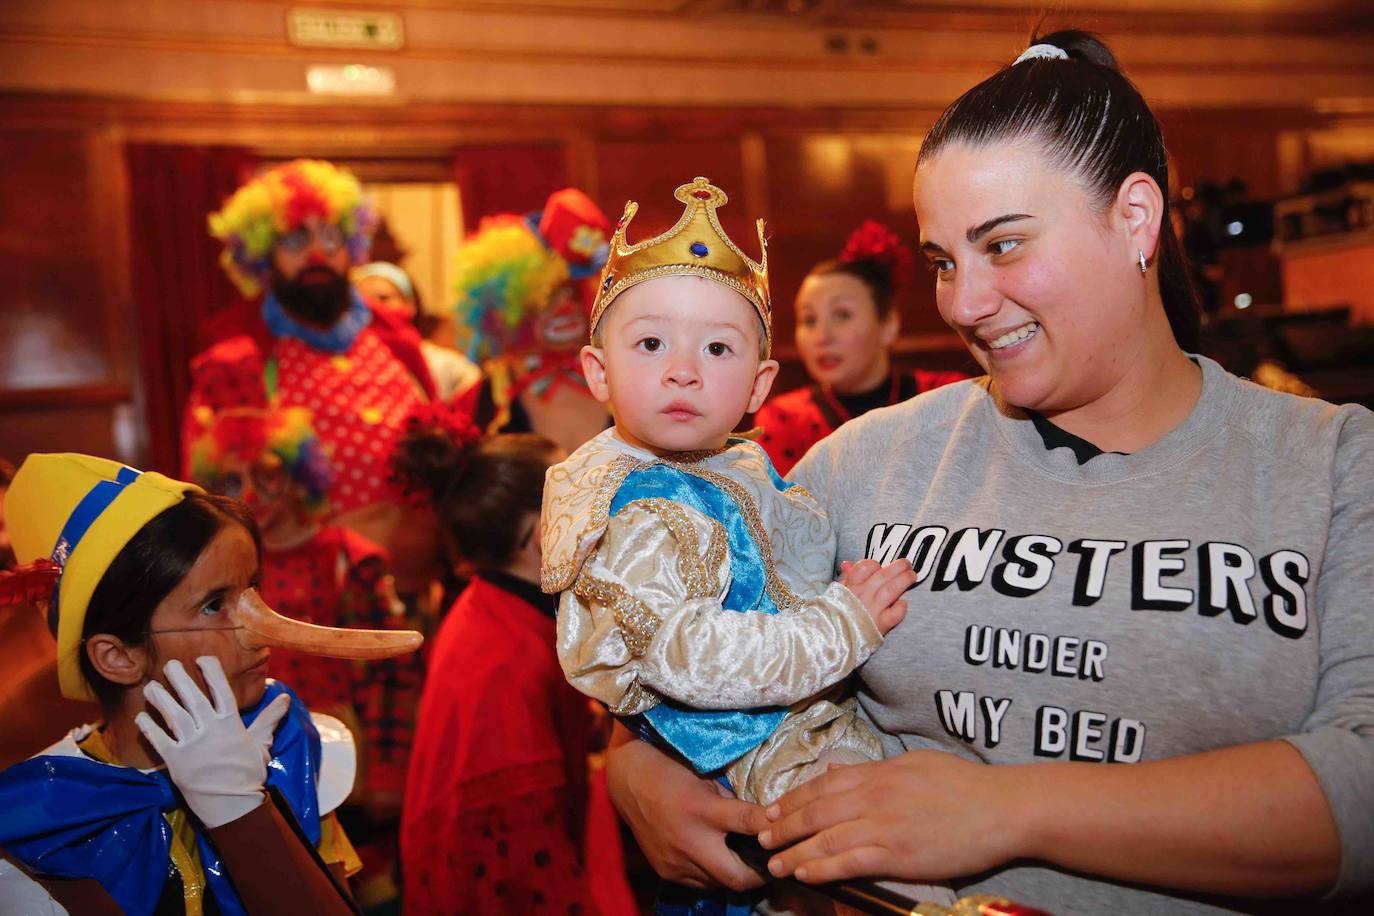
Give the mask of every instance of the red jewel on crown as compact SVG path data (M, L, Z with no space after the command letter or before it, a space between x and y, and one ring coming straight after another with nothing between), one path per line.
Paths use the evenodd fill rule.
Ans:
M692 193L694 197L700 200L711 200L712 194L709 190L701 189L693 192Z

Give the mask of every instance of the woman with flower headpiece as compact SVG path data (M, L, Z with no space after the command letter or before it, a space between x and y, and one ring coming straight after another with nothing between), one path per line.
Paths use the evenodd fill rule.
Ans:
M209 491L241 500L255 520L263 541L259 591L266 602L286 616L317 625L393 629L412 625L395 593L385 552L375 544L352 530L326 522L331 466L306 409L274 407L266 410L232 409L199 418L205 433L192 443L190 457L194 481ZM348 812L350 823L366 819L366 839L359 833L359 850L364 866L357 880L365 904L394 896L394 826L400 814L408 756L424 670L418 653L372 662L332 658L280 648L270 656L268 675L289 682L312 709L341 719L358 740L361 769Z
M398 480L434 503L443 531L470 581L442 622L432 646L406 788L401 834L405 883L403 902L407 914L465 913L474 914L542 913L629 914L636 912L625 881L617 824L601 779L590 775L588 755L604 746L605 735L585 698L566 683L554 649L556 598L541 592L539 520L545 472L564 457L552 439L526 432L483 437L464 415L438 408L424 421L413 424L397 450Z
M755 422L764 430L759 440L780 474L786 474L810 447L844 423L875 408L899 403L924 392L966 377L960 372L933 370L898 371L891 366L890 350L900 330L900 317L893 298L911 279L912 254L889 229L870 219L851 234L839 258L815 265L805 278L795 300L795 339L799 355L814 384L772 398L755 414Z
M607 258L610 223L587 195L571 187L550 195L543 209L523 216L504 215L485 218L474 236L464 241L455 257L455 316L459 346L483 368L484 383L459 396L460 406L473 413L484 432L534 432L545 435L569 452L607 427L607 410L589 394L577 356L586 334L597 277Z

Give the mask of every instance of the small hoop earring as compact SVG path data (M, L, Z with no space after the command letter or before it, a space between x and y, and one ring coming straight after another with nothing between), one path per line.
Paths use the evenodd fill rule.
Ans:
M1139 264L1141 273L1143 274L1147 273L1147 262L1143 250L1138 250Z

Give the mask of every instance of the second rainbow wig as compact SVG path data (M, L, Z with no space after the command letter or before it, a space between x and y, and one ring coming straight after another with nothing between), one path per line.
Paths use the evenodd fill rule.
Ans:
M203 431L191 444L191 468L194 481L212 492L225 492L228 475L240 468L250 468L266 456L273 456L287 473L304 491L306 508L313 513L322 513L326 507L326 495L332 476L330 461L312 425L312 414L307 408L291 407L274 409L232 408L216 413L206 410L197 412L196 419Z

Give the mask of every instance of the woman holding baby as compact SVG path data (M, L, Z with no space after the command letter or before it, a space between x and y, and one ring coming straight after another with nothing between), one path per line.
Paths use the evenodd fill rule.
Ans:
M839 560L911 560L918 582L906 595L909 614L860 672L859 705L884 735L885 760L832 769L764 809L731 799L644 741L620 744L607 762L613 796L656 868L678 882L743 888L763 883L724 846L725 832L758 833L774 875L812 883L858 876L951 881L960 893L995 893L1058 912L1245 912L1261 897L1350 897L1374 889L1374 575L1374 414L1262 390L1196 354L1197 315L1168 212L1166 154L1156 118L1097 38L1075 31L1038 38L1023 56L955 101L929 132L917 164L914 193L923 251L935 273L937 307L988 374L855 419L813 449L792 474L830 514Z

